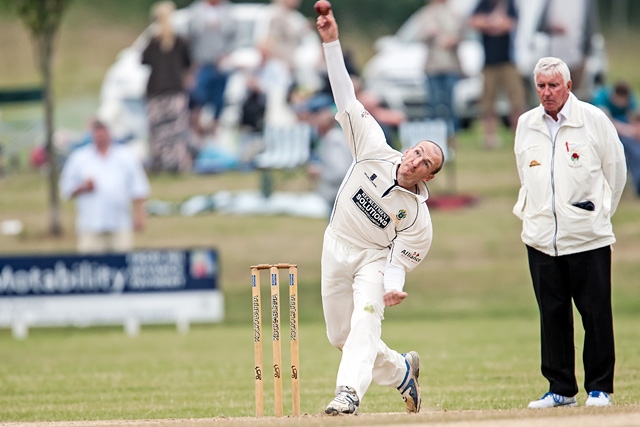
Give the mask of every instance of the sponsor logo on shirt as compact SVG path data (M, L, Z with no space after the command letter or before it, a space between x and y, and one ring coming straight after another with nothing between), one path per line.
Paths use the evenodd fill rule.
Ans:
M385 229L390 222L390 217L368 194L364 192L362 188L359 188L352 198L352 200L355 204L373 224L381 229Z
M374 181L377 177L378 176L374 173L369 176L365 171L365 176L371 181L375 188L376 187L378 186L374 183Z
M362 118L366 118L370 117L370 113L366 110L362 110L364 111L361 114Z
M401 220L407 217L407 213L406 210L402 209L400 209L396 215L396 218L399 220Z
M402 256L416 263L420 263L422 260L419 253L415 252L410 252L406 250L402 250L401 253Z

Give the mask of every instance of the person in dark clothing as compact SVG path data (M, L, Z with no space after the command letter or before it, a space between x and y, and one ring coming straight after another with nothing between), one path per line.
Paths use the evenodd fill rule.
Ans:
M494 148L499 145L497 134L498 119L495 110L495 102L498 92L505 86L511 105L510 126L514 129L519 115L524 111L525 99L524 85L512 57L512 38L511 33L514 29L517 21L517 17L513 0L481 0L472 14L470 22L471 26L481 33L485 57L485 62L483 70L483 84L482 109L484 128L484 144L486 148Z
M171 16L176 7L172 1L164 1L154 5L152 12L154 19L154 34L142 54L142 63L150 67L150 74L146 89L146 105L148 118L150 155L149 168L150 172L187 172L191 170L192 160L190 138L190 130L188 96L185 85L185 78L191 66L190 48L187 42L176 34L171 25Z

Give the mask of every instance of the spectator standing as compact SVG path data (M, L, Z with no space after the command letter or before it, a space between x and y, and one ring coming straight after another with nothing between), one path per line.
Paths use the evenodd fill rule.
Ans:
M192 58L196 67L195 85L192 89L190 102L192 111L191 122L194 129L198 135L203 136L208 133L215 133L224 107L224 95L230 73L229 69L223 66L224 60L235 47L237 36L237 24L231 12L230 2L226 0L198 0L191 5L189 10L190 18L188 36L191 47ZM213 115L212 122L206 131L201 122L201 111L204 106L211 106Z
M152 9L153 25L154 34L142 54L142 63L151 67L146 90L146 104L149 127L149 144L150 152L149 171L154 172L190 172L192 164L188 99L188 93L185 87L185 79L191 65L191 59L188 43L174 32L171 20L176 7L172 1L164 1L155 4Z
M637 111L637 99L627 82L619 81L612 87L603 87L596 94L592 103L604 111L612 121L624 148L627 168L630 173L634 187L636 195L640 197L640 112Z
M142 231L145 221L145 201L149 193L149 184L141 162L128 147L113 143L110 133L105 124L97 119L91 124L92 142L73 151L67 160L61 173L60 184L61 195L65 199L75 198L77 214L76 218L77 250L81 253L124 252L131 250L134 244L133 231Z
M485 61L482 74L483 82L482 108L484 131L484 147L489 148L496 148L499 144L497 132L498 122L498 117L495 111L495 103L497 94L505 88L509 98L511 108L510 125L514 130L519 115L524 111L525 99L524 83L515 65L512 54L512 38L511 34L516 25L517 17L513 0L480 0L470 19L471 26L481 33L485 57Z
M549 383L549 391L539 399L531 402L528 408L548 408L558 406L576 406L578 389L575 371L575 356L572 300L581 316L585 332L583 350L584 386L588 394L586 406L609 406L611 402L609 394L614 391L615 352L611 298L611 246L615 241L611 220L620 200L626 182L626 169L623 149L612 123L600 109L579 100L571 93L572 83L568 66L558 58L546 57L539 60L534 70L534 78L540 105L521 116L517 125L514 150L521 187L513 213L523 221L522 239L527 248L529 267L540 315L541 371Z
M431 0L423 7L418 16L420 21L418 39L425 43L428 49L428 54L425 66L427 94L428 117L433 119L438 118L444 119L447 123L449 128L449 135L454 135L459 128L459 122L454 110L453 96L455 87L461 76L462 72L457 50L463 35L464 25L463 17L452 9L448 0Z
M302 64L297 64L296 57L304 39L312 32L312 28L307 18L299 12L300 0L272 0L269 10L269 22L268 31L262 46L263 56L262 75L263 86L267 95L266 100L265 122L278 125L287 125L295 121L295 114L292 109L289 100L289 96L294 86L298 87L298 90L304 90L301 85L296 72Z
M597 7L593 0L546 0L539 29L549 35L549 42L548 55L562 59L569 66L573 83L573 93L581 99L587 101L591 98L588 92L589 88L583 77L586 60L591 50L591 37L596 33L598 24Z
M295 55L303 40L312 30L310 23L298 10L300 4L300 0L272 0L268 33L267 38L267 43L272 57L281 59L286 63L291 73L295 72L296 64Z

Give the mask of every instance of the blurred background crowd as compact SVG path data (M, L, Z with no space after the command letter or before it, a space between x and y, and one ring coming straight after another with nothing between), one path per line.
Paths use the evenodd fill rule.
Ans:
M102 78L96 108L84 109L84 129L58 128L53 138L61 168L74 150L92 144L96 120L108 130L114 144L129 146L148 174L217 173L233 169L271 169L303 167L329 206L351 159L334 116L334 105L325 70L311 1L281 0L254 3L224 0L147 2L149 24L134 41L123 41L121 50ZM343 21L349 35L343 37L347 63L359 98L384 129L389 144L401 150L411 143L403 140L402 125L413 122L438 121L446 123L446 143L455 151L457 134L478 126L477 143L489 150L507 146L518 115L537 104L532 78L533 65L541 56L558 56L571 67L575 95L604 109L615 124L625 148L634 190L640 195L640 120L633 85L636 77L610 79L603 22L612 34L620 22L633 22L624 12L635 7L621 0L611 3L592 0L417 0L396 5L405 14L393 17L400 25L380 25L376 32L358 31L362 24L353 13ZM29 163L35 167L46 167L48 160L41 138L16 136L1 115L2 133L0 158L3 174L24 146L29 147ZM363 18L375 13L375 2L353 2L349 9L361 9ZM76 68L91 67L91 57L77 63ZM348 7L335 0L335 14ZM272 190L266 180L262 190L267 197ZM370 26L386 21L384 16L377 16ZM0 92L11 87L0 80Z

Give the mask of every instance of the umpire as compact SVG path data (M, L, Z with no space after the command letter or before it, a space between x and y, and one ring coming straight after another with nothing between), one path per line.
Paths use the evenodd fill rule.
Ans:
M609 394L613 392L615 352L611 300L611 246L615 241L611 219L618 205L626 180L626 169L623 148L612 123L606 115L596 107L579 100L571 93L572 83L568 66L558 58L548 57L539 60L534 70L536 89L541 105L520 116L516 131L514 148L521 187L513 213L523 221L522 238L527 248L530 271L540 314L542 374L549 382L549 392L529 404L529 408L547 408L559 406L576 406L578 389L575 373L575 359L572 299L580 313L585 333L583 355L585 377L584 386L588 394L585 406L609 406L611 402Z

